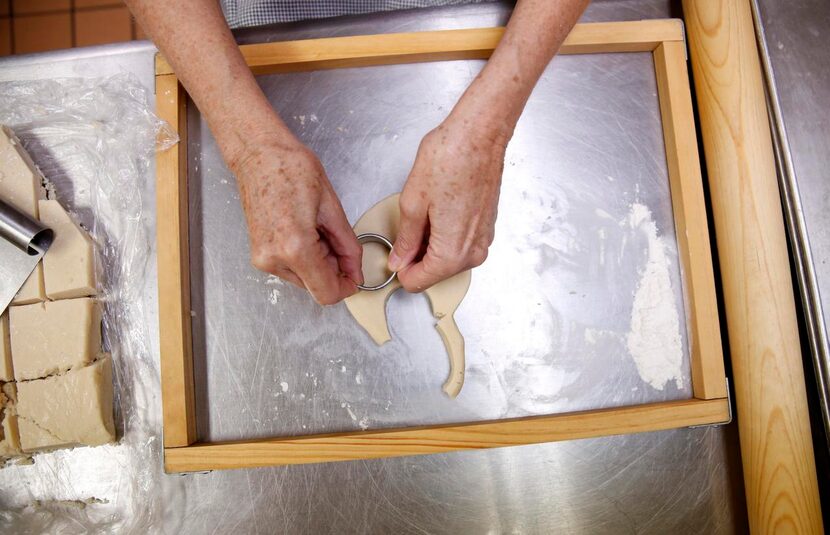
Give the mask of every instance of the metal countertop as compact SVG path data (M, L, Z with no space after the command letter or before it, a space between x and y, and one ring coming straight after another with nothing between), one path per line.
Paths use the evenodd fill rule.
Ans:
M196 356L198 401L202 436L217 439L523 415L689 396L688 386L658 390L645 386L630 362L608 374L612 361L619 365L638 266L637 243L625 245L620 224L634 200L649 206L671 257L676 258L654 81L647 54L558 57L535 93L508 153L499 232L510 239L531 236L545 245L533 254L499 241L458 317L468 337L468 383L457 404L439 394L447 360L422 298L400 295L390 303L392 336L401 341L377 351L350 326L342 306L320 311L298 292L269 282L249 267L244 230L233 184L197 114L190 115L192 241ZM684 531L714 533L744 532L745 516L735 425L491 450L395 459L168 476L158 466L151 481L131 484L128 464L115 486L111 474L98 474L59 496L22 482L15 489L32 500L105 499L80 513L109 527L154 526L165 531L322 532L546 532L561 530L597 533ZM263 87L300 137L319 152L352 220L375 201L400 188L420 137L445 114L481 62L467 61L381 68L348 70L261 77ZM239 32L241 41L495 25L505 22L509 7L493 4L367 16ZM134 72L149 89L154 85L150 44L128 44L1 60L0 81ZM666 1L597 2L592 5L584 20L630 20L670 16ZM516 264L527 278L514 288L515 297L495 303L488 291ZM291 338L303 321L323 325L316 345ZM520 324L542 323L544 336L535 339L523 330L497 329L506 316ZM155 282L148 281L144 297L151 333L156 331ZM544 286L538 309L519 305L534 292L533 281ZM372 181L371 198L354 194L355 180ZM150 435L160 432L159 412L144 414ZM147 217L152 217L153 187L149 179L144 192ZM65 454L52 470L83 456L82 449ZM600 227L618 247L601 252ZM20 502L0 489L0 504ZM334 333L348 341L345 348L330 343ZM256 317L235 318L242 309L254 309ZM415 89L390 95L383 86ZM617 257L615 262L595 262L599 254ZM360 92L344 90L349 83L362 84ZM674 289L679 292L678 273L671 274ZM298 366L298 355L312 363Z

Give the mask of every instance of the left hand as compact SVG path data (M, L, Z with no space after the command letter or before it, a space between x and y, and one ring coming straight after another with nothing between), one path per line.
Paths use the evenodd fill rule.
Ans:
M505 152L509 136L501 132L475 124L473 118L451 116L423 138L416 159L400 198L401 222L399 232L389 259L389 269L398 272L398 278L405 289L411 292L419 292L460 272L479 266L484 262L493 239Z

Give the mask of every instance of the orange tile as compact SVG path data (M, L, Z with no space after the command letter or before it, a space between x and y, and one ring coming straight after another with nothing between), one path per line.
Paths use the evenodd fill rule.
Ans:
M94 7L118 7L123 5L123 2L118 0L75 0L74 4L76 9L80 9Z
M39 13L57 11L70 11L70 0L13 0L14 15Z
M126 7L118 7L92 10L76 11L75 16L75 46L86 46L132 40L132 34L130 13Z
M11 42L10 19L0 19L0 56L11 55Z
M0 17L4 17L9 15L10 0L0 0Z
M34 15L17 17L13 18L14 40L14 53L25 53L68 48L72 47L71 28L71 20L69 12L60 14Z

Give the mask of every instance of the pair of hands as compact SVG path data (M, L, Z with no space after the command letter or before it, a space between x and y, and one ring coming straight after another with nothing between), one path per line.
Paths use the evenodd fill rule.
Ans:
M320 162L314 153L294 137L264 135L250 144L246 152L231 159L231 168L237 176L248 226L253 266L308 290L319 304L334 304L357 292L356 284L362 284L362 250ZM407 291L419 292L455 274L482 264L493 239L500 185L508 136L472 126L470 120L451 117L425 136L419 148L414 165L400 197L401 227L389 260L390 269L398 272L398 278Z

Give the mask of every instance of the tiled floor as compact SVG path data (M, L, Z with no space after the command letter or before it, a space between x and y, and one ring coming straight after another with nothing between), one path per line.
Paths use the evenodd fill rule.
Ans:
M18 54L125 41L145 38L123 3L117 0L0 0L0 55Z

